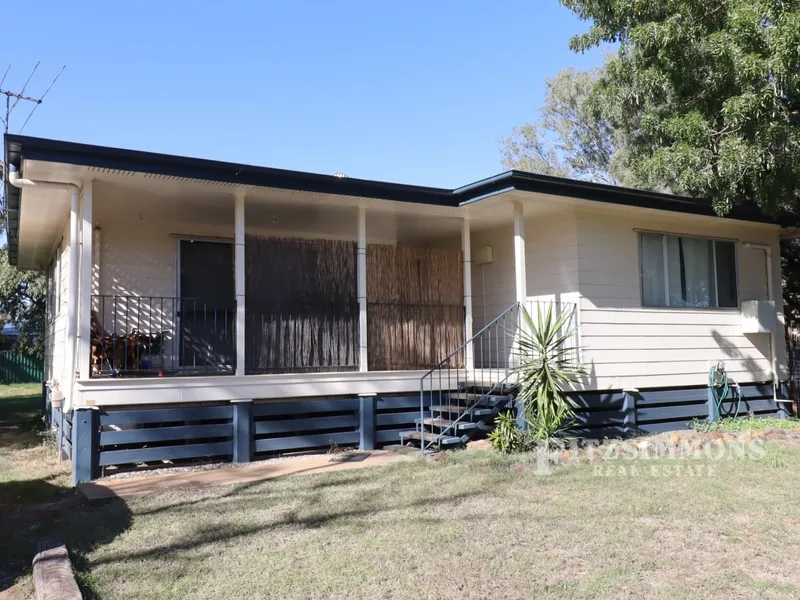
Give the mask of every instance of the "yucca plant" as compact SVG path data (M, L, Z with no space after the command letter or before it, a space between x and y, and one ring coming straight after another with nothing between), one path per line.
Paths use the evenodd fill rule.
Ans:
M516 359L513 371L517 376L519 387L517 401L521 404L524 418L529 428L528 434L533 440L541 441L550 446L554 437L569 426L574 418L573 406L564 389L577 381L585 372L577 362L577 348L570 344L575 333L572 323L574 309L564 309L560 314L556 314L551 303L544 309L539 305L535 321L524 305L520 305L520 322L516 332L514 354Z

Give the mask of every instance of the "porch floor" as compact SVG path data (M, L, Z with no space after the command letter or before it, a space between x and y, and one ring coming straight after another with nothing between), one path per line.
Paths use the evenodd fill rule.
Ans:
M79 491L89 500L119 497L123 498L142 494L234 484L266 480L292 475L305 475L342 470L382 466L409 459L409 456L401 452L375 450L371 451L356 451L339 454L308 455L291 458L281 458L255 462L240 466L229 464L218 469L172 473L148 476L144 474L123 478L102 480L78 485Z

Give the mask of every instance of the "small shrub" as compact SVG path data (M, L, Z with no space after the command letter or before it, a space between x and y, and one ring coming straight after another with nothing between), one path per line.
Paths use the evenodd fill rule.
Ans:
M509 410L499 413L495 419L495 427L492 432L488 435L488 439L494 449L504 454L508 454L522 449L523 441L523 435L518 425L513 411Z

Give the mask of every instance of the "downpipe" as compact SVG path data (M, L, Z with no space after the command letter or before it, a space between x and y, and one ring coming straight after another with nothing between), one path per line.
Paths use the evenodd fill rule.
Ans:
M756 244L749 242L744 242L743 247L749 249L760 250L765 253L767 284L767 300L774 303L773 282L772 247L765 244ZM777 351L776 332L769 333L770 339L770 362L772 375L773 393L773 401L778 403L777 392L779 384L777 370Z
M69 182L41 181L22 178L16 166L8 163L8 182L15 187L22 189L27 188L43 188L63 191L71 193L70 212L69 265L67 327L67 364L69 368L69 404L65 409L71 409L74 405L75 376L77 367L77 325L79 294L78 280L79 276L79 254L78 245L79 215L81 188L76 184Z

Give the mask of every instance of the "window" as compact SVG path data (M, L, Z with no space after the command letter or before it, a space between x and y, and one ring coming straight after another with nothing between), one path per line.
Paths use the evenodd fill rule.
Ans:
M642 299L643 306L656 307L733 308L738 307L735 247L735 242L691 237L645 233L640 233L640 248Z

